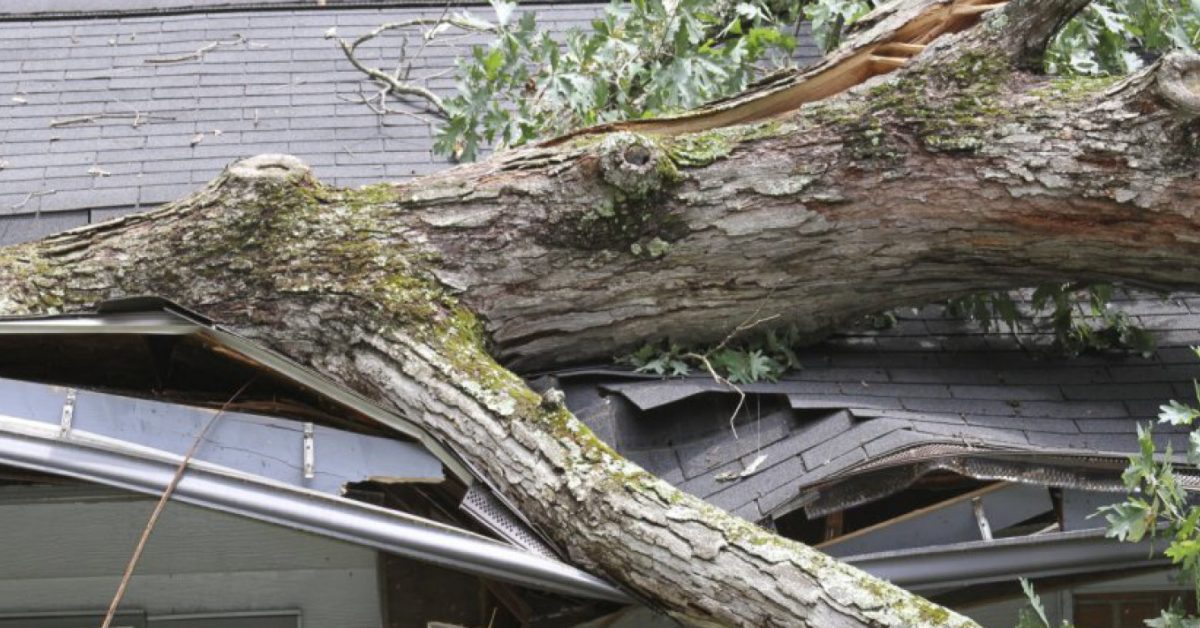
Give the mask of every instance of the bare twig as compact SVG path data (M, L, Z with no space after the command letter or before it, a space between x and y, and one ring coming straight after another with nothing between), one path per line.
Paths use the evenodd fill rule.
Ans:
M135 547L100 628L110 628L112 621L123 598L129 582L151 534L168 501L178 485L184 473L207 433L229 406L257 380L257 374L236 391L206 423L197 434L191 445L181 461L159 499Z
M736 428L735 422L738 415L745 402L746 396L745 392L738 386L719 374L712 365L708 357L710 353L700 354L693 352L688 352L685 356L699 361L718 384L729 388L738 394L739 398L738 402L729 420L731 431L735 439L739 438Z
M777 314L759 318L760 313L765 306L770 297L770 292L767 297L748 318L738 325L718 344L703 354L688 352L685 356L699 361L718 384L729 388L738 394L739 400L729 420L731 431L735 439L739 438L737 433L735 421L746 400L746 394L742 389L726 378L718 374L708 358L722 349L739 334L754 328L764 323L777 319L781 315Z
M196 60L200 60L211 51L223 46L233 46L247 42L246 38L240 34L235 34L233 40L220 40L211 42L191 53L172 57L165 57L149 58L142 60L146 64L163 64L178 63Z
M363 64L355 54L358 47L388 31L407 28L428 27L422 35L423 42L429 42L445 28L452 27L469 32L498 32L498 26L472 17L464 13L446 16L444 11L442 16L436 19L422 18L386 23L351 41L337 37L336 29L330 28L325 35L326 39L334 39L352 65L380 85L381 107L371 107L378 114L389 112L383 103L388 95L417 97L425 101L441 116L447 116L448 112L442 99L432 91L408 79L410 67L406 68L403 54L398 62L395 72L391 73Z
M394 110L387 107L385 103L387 91L382 90L374 96L369 97L363 93L360 86L357 99L338 94L337 97L344 102L362 104L366 106L379 116L381 126L392 126L383 118L387 114L396 113L410 117L425 125L432 131L436 125L435 121L418 113L402 110ZM371 102L377 99L381 102L378 104Z
M145 114L139 111L132 111L128 113L101 113L51 120L48 125L52 129L81 124L89 124L104 119L117 119L132 118L132 125L135 129L146 120L168 121L176 119L174 117Z
M23 208L36 197L47 196L56 193L56 190L52 189L49 190L35 191L27 193L25 197L19 202L9 207L13 210L18 210Z
M747 331L767 322L777 319L780 315L776 314L760 318L755 318L763 307L761 305L747 320L737 326L717 345L709 351L710 354L723 348L734 338L743 331Z

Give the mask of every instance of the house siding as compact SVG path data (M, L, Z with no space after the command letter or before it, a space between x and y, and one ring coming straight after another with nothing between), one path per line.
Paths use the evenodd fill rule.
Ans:
M377 628L381 623L376 551L230 515L172 502L166 509L148 543L121 610L140 610L151 616L236 611L300 610L304 628ZM21 497L23 487L7 487L0 492L0 615L17 613L93 611L107 607L132 550L154 506L154 500L97 490L96 496L58 497L41 488L33 498Z

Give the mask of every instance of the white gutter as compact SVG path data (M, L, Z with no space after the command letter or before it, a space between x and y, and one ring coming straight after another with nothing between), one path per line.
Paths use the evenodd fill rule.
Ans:
M634 600L607 582L571 566L478 535L401 512L299 488L197 461L189 465L172 498L191 504L330 537L481 576L568 595L626 603ZM119 441L75 431L63 438L56 425L0 415L0 464L69 477L145 494L160 495L173 476L181 457L156 450L123 446Z

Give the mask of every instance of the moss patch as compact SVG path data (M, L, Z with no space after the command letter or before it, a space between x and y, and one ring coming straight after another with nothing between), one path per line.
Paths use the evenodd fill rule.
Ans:
M706 131L681 135L664 139L662 145L674 164L681 168L703 167L728 156L742 143L785 134L795 129L795 125L785 124L777 120L770 120L762 122L718 128Z

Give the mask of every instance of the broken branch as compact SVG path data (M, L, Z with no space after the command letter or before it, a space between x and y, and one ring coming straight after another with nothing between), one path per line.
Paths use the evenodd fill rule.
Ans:
M102 113L59 119L52 119L48 125L51 128L59 128L79 124L84 124L93 123L103 119L116 119L133 118L132 126L136 128L145 120L153 120L166 121L175 120L175 118L170 116L150 115L138 111L126 113Z
M196 60L200 60L208 53L222 46L232 46L248 42L246 38L240 34L236 34L232 40L220 40L211 42L191 53L172 57L147 58L142 61L147 64L163 64L178 63Z
M110 628L112 622L148 540L168 501L174 492L187 468L207 433L215 423L237 398L247 390L257 379L257 374L238 389L229 399L208 421L197 434L191 445L180 462L158 501L135 547L100 628Z
M403 71L399 65L395 73L390 74L380 69L365 65L356 57L356 50L363 44L376 38L386 32L399 29L419 27L429 27L422 36L424 42L430 41L446 28L453 27L466 32L498 32L498 26L472 17L464 13L435 19L419 18L397 22L386 23L351 41L336 37L336 29L330 28L325 35L325 39L334 39L352 65L382 87L380 95L381 105L379 109L371 107L376 113L389 112L383 102L387 95L413 96L428 102L441 116L447 116L448 112L442 99L431 90L401 76L408 77L408 71Z

